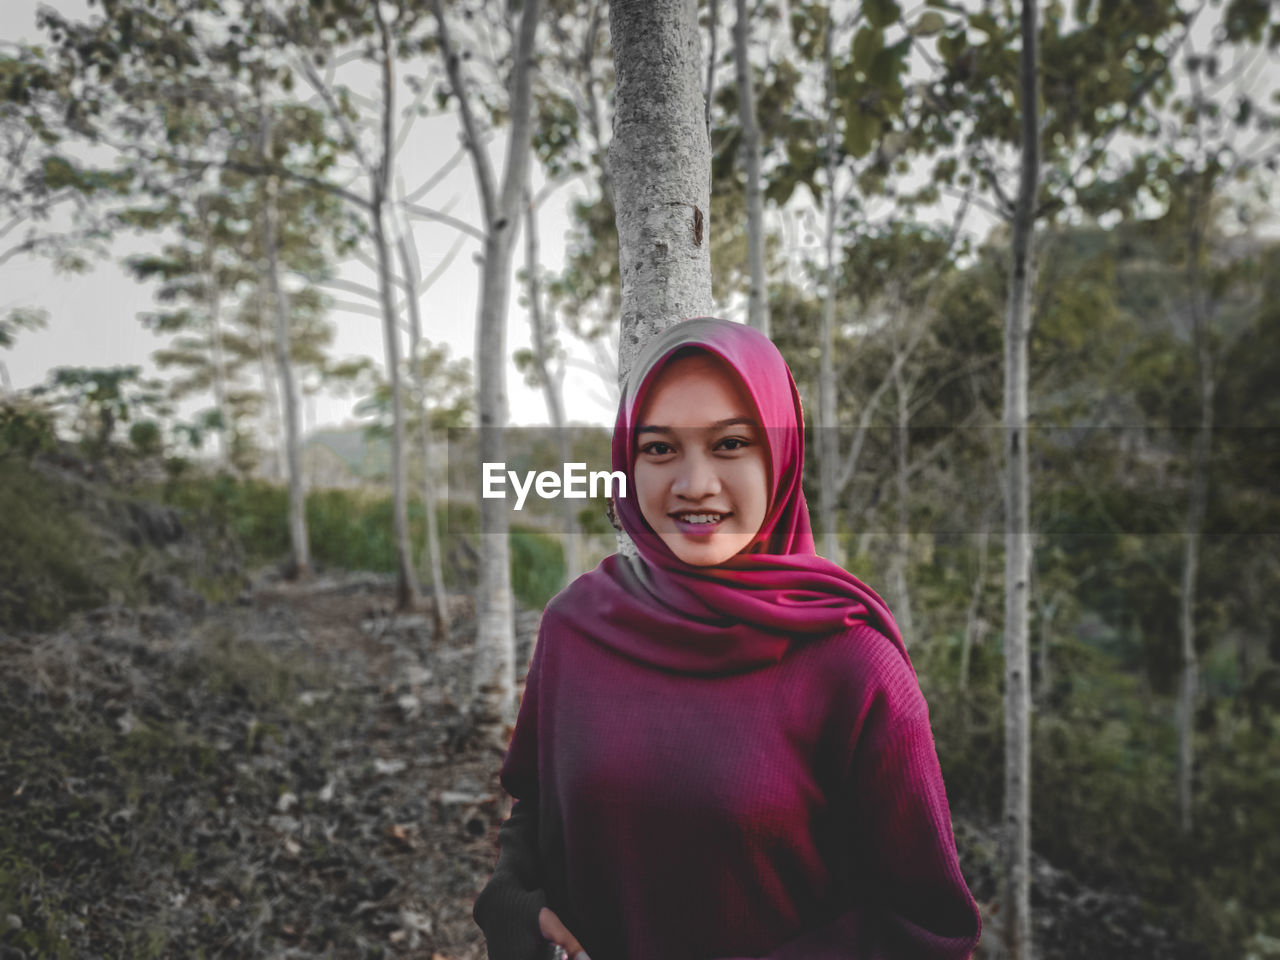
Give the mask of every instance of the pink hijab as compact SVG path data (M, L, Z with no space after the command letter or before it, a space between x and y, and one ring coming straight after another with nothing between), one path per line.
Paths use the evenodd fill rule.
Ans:
M659 667L691 673L735 673L779 662L791 644L845 630L867 621L892 640L910 664L901 634L885 602L869 587L835 563L816 555L807 505L802 491L803 421L800 398L787 364L771 340L751 327L715 318L698 318L679 323L648 341L635 361L618 412L612 447L613 470L626 473L628 494L634 492L635 420L657 375L680 348L699 347L719 357L740 377L753 401L768 441L771 479L770 505L758 536L748 548L718 566L698 567L679 560L643 519L636 496L618 498L615 507L620 523L639 549L639 560L613 555L569 586L557 606L578 630L625 655Z

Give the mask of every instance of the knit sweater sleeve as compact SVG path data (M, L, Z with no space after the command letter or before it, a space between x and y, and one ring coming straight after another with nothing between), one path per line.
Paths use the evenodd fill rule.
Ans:
M537 960L548 955L549 943L541 935L538 917L548 900L542 886L539 850L539 800L537 766L538 683L542 644L540 635L536 645L511 742L501 772L502 786L515 800L511 813L498 832L499 853L493 874L478 896L473 908L473 918L484 934L490 960Z
M768 953L769 960L968 960L979 941L981 926L978 908L961 873L942 776L925 703L913 674L893 693L878 699L869 711L852 753L845 786L840 795L849 815L856 904L829 923L806 932Z

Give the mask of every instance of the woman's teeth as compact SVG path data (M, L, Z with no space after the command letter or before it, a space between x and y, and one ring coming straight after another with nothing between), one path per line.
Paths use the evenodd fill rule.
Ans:
M683 515L679 517L682 521L692 523L712 523L720 521L724 515L716 514L701 514L699 515Z

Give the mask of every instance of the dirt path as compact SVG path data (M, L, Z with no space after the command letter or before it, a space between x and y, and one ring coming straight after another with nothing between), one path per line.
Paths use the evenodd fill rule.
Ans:
M161 609L99 611L47 636L0 639L0 687L0 957L434 957L481 960L484 944L469 915L474 897L493 866L495 829L510 809L496 779L502 753L468 742L465 714L474 627L464 598L449 642L429 642L425 620L391 616L392 585L380 577L349 575L298 586L271 583L254 592L249 603L189 618ZM519 617L520 655L526 658L538 616Z

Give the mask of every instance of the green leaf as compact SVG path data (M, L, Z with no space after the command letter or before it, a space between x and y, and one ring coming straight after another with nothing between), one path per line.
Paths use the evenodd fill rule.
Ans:
M852 62L859 70L868 71L875 57L883 47L883 31L869 27L862 27L857 32L852 43Z
M928 10L919 17L912 29L914 35L923 37L936 35L945 29L946 23L944 16L936 11Z
M999 35L1000 30L999 25L994 15L985 11L974 13L970 20L970 26L974 29L986 34L992 39L996 39Z
M901 17L901 10L896 0L864 0L863 9L869 24L873 27L882 29L896 22Z
M854 104L852 109L846 111L846 122L844 134L844 145L847 152L856 159L868 155L871 151L874 138L880 126L878 119L864 112Z
M875 56L868 71L868 76L871 82L883 88L897 85L899 76L904 66L905 57L910 47L910 37L892 46L882 49Z

